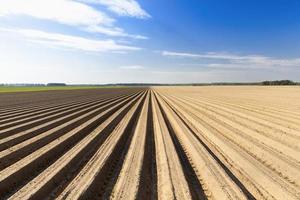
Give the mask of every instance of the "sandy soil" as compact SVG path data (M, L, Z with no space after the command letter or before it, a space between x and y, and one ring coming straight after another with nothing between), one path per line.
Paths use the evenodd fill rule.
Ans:
M300 199L300 87L210 86L206 87L167 87L111 89L63 92L59 91L19 94L0 94L0 199L143 199L263 199Z

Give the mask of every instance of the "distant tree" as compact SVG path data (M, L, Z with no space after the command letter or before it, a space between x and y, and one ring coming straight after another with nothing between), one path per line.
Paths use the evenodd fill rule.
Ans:
M277 80L275 81L264 81L263 80L262 85L294 85L298 84L290 80Z
M64 83L48 83L47 86L66 86L66 84Z

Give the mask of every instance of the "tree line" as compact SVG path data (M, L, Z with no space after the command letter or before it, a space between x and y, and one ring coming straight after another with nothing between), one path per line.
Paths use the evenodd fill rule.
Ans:
M297 83L290 80L277 80L275 81L264 81L263 80L262 85L297 85Z
M46 86L126 86L124 87L131 86L139 87L160 86L213 86L215 85L220 86L225 85L223 86L229 85L227 86L233 85L237 85L235 86L242 85L260 85L264 86L281 85L300 85L300 82L295 82L291 80L275 80L273 81L252 82L224 82L204 83L196 83L176 84L169 84L149 83L127 83L107 84L74 84L68 85L64 83L58 83L38 84L39 83L27 84L18 83L16 84L0 84L0 86L8 86L27 87Z

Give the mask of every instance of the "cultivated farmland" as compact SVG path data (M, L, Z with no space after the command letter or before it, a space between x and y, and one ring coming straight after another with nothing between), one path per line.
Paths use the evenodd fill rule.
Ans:
M190 199L300 199L300 87L218 86L206 87L175 87L129 88L18 93L0 94L0 199L144 199L181 200Z

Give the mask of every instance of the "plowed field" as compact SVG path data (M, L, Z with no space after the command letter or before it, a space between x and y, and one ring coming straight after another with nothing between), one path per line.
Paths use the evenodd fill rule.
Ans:
M247 86L239 87L168 87L105 89L92 90L36 92L9 94L0 94L0 199L89 199L160 199L164 200L205 199L276 199L281 200L300 199L300 87L265 87Z

